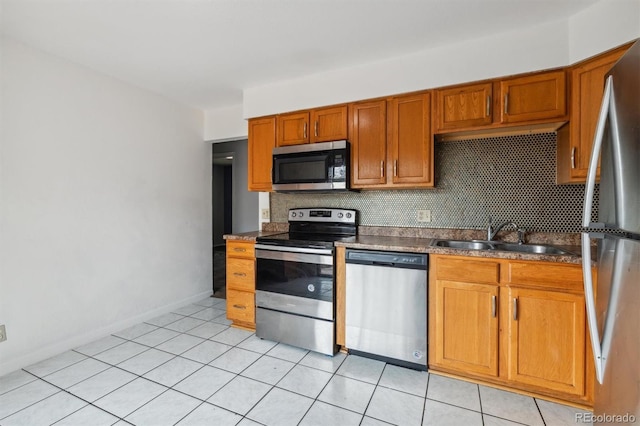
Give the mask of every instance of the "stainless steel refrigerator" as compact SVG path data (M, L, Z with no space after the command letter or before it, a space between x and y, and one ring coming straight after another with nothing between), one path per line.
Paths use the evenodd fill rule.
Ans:
M640 41L637 41L607 74L604 94L591 157L585 193L583 223L591 232L582 234L583 269L588 322L596 369L596 382L593 424L624 424L640 422ZM591 223L596 171L599 157L601 166L597 223ZM591 271L591 241L597 239L597 281L593 282Z

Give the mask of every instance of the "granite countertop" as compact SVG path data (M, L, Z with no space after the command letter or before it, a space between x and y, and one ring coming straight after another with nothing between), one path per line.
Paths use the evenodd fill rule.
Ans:
M580 246L570 245L560 245L554 244L554 246L576 254L564 255L552 255L497 251L456 249L441 247L432 247L431 244L435 238L424 238L389 236L359 235L359 236L336 242L334 245L349 248L389 251L425 253L455 255L475 257L507 259L518 260L532 260L574 264L579 264L583 261L579 254L581 250Z
M543 261L573 264L579 264L583 261L580 255L579 234L530 233L527 237L527 243L552 245L574 254L564 255L551 255L513 252L457 249L430 246L434 239L448 239L457 240L486 239L486 231L462 229L401 228L395 227L379 227L359 226L358 235L335 243L335 245L347 248L390 251L442 254L489 258ZM224 235L224 239L231 240L255 241L257 237L273 235L288 232L288 223L264 223L262 231L256 231ZM507 242L514 242L512 232L499 232L497 240ZM595 259L595 251L592 251L592 259Z
M251 231L249 232L240 233L234 234L227 234L223 235L223 239L228 240L232 240L251 241L255 242L257 237L261 237L273 235L282 233L282 231Z

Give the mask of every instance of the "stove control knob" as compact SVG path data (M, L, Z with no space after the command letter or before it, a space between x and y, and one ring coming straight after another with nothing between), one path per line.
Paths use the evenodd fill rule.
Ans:
M343 212L342 214L341 212L337 214L338 218L342 218L343 216Z
M297 213L293 212L291 214L292 217L296 217L297 215Z
M304 215L303 211L302 213L301 211L299 214L300 217L303 217Z
M350 213L346 213L346 216L349 220L352 216L352 214Z

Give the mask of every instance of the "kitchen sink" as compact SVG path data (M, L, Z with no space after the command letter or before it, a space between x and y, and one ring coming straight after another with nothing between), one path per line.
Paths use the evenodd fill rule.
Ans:
M471 250L503 251L534 254L557 255L572 255L573 253L550 245L532 244L527 244L507 243L496 241L475 241L447 240L434 240L430 246L447 248Z

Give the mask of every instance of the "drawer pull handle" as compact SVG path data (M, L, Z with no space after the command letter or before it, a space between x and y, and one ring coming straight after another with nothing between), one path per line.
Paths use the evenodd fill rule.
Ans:
M396 159L394 163L394 176L397 176L398 160Z
M316 119L314 126L314 136L317 137L318 137L318 122Z
M384 174L384 161L383 159L380 163L380 171L381 177L382 177L386 176Z
M233 307L239 309L246 309L246 306L242 305L234 304Z
M487 95L486 100L486 116L489 117L491 112L491 96L489 95Z
M235 249L234 247L234 251L239 252L246 252L246 249L244 248L240 248L236 247Z
M507 92L504 96L504 114L507 115L508 115L508 109L509 95Z
M496 296L494 295L492 295L492 317L496 318Z
M233 274L234 276L245 277L246 275L246 273L234 272Z
M513 319L515 322L518 318L517 313L518 315L518 303L517 298L513 298Z
M576 168L575 163L575 159L576 147L572 147L571 152L571 168L574 169Z
M303 132L303 139L307 139L307 124L305 121L303 128L304 129Z

